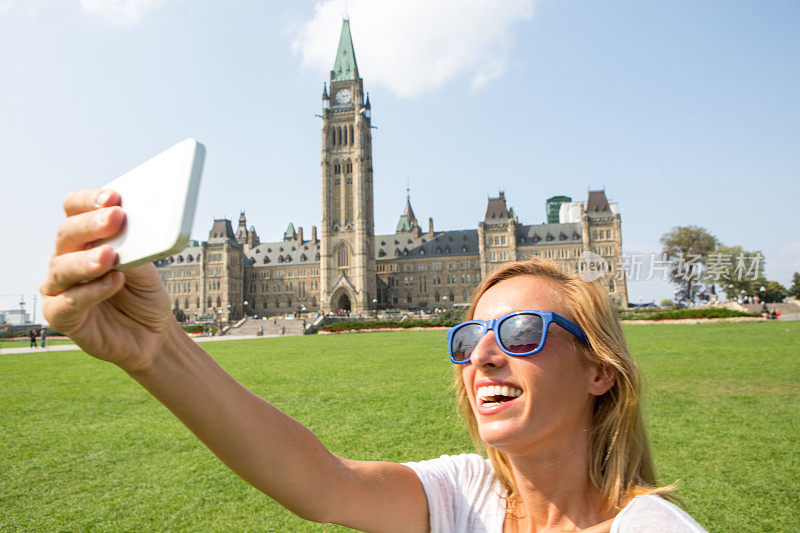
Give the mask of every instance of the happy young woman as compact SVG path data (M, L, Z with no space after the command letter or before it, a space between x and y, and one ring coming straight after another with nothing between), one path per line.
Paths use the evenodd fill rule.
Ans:
M42 286L45 317L52 326L72 338L86 353L119 366L168 408L234 472L296 514L308 520L335 523L366 531L582 531L603 532L648 531L695 532L704 530L684 512L661 496L669 489L657 486L640 411L638 372L628 354L621 328L603 288L562 272L549 261L511 263L482 280L466 321L448 332L449 352L454 368L458 399L477 445L487 450L489 461L474 453L403 464L349 460L332 455L307 428L240 385L182 330L171 314L169 300L153 264L120 272L112 269L118 257L108 245L93 247L91 243L119 232L125 219L117 193L89 189L70 194L64 202L67 219L61 224L47 279Z

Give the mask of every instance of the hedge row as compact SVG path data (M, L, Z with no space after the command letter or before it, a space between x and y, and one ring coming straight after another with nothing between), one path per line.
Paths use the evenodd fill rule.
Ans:
M323 326L319 329L327 331L360 330L365 329L388 328L401 328L434 327L441 326L452 327L463 321L463 313L461 310L453 309L441 313L431 320L407 320L403 321L387 320L355 321L347 321L337 322Z
M701 308L699 309L655 310L647 310L635 311L625 310L620 312L621 319L626 320L656 320L679 319L696 319L719 318L746 317L760 316L757 314L747 313L725 308Z
M427 327L439 326L441 324L435 324L431 321L427 320L408 320L404 321L345 321L329 324L322 327L321 330L330 331L360 330L365 329L388 328L404 328Z
M0 338L6 339L9 338L20 338L25 337L26 339L29 335L29 329L23 329L25 330L5 331L0 332ZM55 337L62 336L64 335L49 327L45 329L48 337ZM35 328L38 336L39 336L42 327Z
M203 333L210 325L213 335L218 331L218 327L211 325L205 324L190 324L186 325L182 325L185 332L190 333Z

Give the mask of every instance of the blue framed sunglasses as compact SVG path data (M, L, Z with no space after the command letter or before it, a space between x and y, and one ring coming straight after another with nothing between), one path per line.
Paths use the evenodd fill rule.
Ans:
M484 321L472 320L461 323L447 331L448 348L451 361L456 364L469 363L472 352L486 333L494 331L496 341L501 350L508 355L520 357L532 355L540 351L545 345L549 325L554 322L588 345L588 340L581 326L551 311L526 310L514 312L495 319Z

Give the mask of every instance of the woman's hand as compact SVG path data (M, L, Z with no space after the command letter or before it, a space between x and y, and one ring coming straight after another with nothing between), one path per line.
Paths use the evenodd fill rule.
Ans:
M152 264L132 268L123 272L112 270L119 257L109 245L93 246L94 242L117 234L124 227L125 215L121 208L119 194L113 191L93 189L72 192L64 201L64 209L67 216L58 229L55 252L51 260L47 278L40 288L44 299L43 314L50 325L73 340L90 355L116 364L129 372L149 367L158 351L168 326L173 320L168 297Z

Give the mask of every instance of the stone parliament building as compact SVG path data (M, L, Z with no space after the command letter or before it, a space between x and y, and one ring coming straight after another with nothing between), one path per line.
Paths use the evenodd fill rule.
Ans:
M189 319L237 320L245 315L271 316L299 312L371 312L379 309L425 310L465 305L479 280L504 262L539 256L557 261L564 270L575 271L579 257L585 250L598 254L614 268L621 263L621 222L617 204L609 202L604 191L589 191L587 201L575 202L561 195L547 200L547 224L522 225L502 193L489 199L484 217L475 229L436 231L431 217L425 231L413 212L409 197L393 234L374 234L371 105L357 67L348 20L344 20L333 70L322 94L321 209L320 232L313 226L310 237L290 222L281 242L261 243L254 227L247 227L245 213L241 212L235 232L230 219L215 219L206 242L193 241L181 252L155 263L175 309ZM616 306L627 307L626 277L609 272L603 279Z

